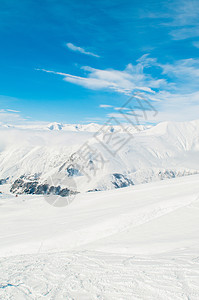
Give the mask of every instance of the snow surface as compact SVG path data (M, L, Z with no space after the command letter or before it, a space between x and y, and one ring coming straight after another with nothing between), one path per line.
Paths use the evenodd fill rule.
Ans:
M134 186L116 190L78 194L72 203L68 206L56 208L48 204L43 196L27 195L19 195L17 198L5 192L9 189L7 184L2 186L3 193L0 197L0 216L1 220L0 233L0 299L81 299L162 299L166 300L185 299L195 300L199 298L199 174L185 177Z

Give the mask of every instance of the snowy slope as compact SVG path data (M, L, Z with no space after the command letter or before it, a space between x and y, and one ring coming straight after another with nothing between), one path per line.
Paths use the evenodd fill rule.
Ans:
M171 215L177 212L179 220L176 237L176 232L168 229L169 239L173 241L173 244L169 245L168 240L166 243L170 250L174 249L181 239L179 233L182 227L182 234L188 236L189 234L189 245L191 237L193 244L198 241L198 212L197 210L199 198L199 184L198 186L199 175L192 175L192 176L143 185L139 185L118 190L78 194L70 205L62 208L56 208L48 204L47 198L43 196L25 195L19 195L17 198L11 195L5 196L1 195L1 219L0 236L2 237L1 250L2 255L12 255L17 252L22 253L35 253L42 242L42 248L44 252L51 250L68 250L89 244L94 250L96 241L96 247L104 250L109 251L109 246L114 249L114 252L123 252L146 253L146 251L157 253L162 251L161 246L163 242L161 238L161 231L171 218ZM135 233L137 227L142 228L147 222L146 233L151 241L150 230L156 233L153 250L149 248L145 249L144 241L149 242L144 235L143 241L136 241L136 247L131 240L131 228L133 231L133 236L132 241L140 235ZM149 227L149 223L157 222L157 219L163 221L163 226L159 226ZM183 214L184 206L189 212L187 216ZM186 247L186 240L182 240L182 247ZM125 238L127 232L128 242L126 245ZM186 222L186 228L180 223ZM166 249L163 244L163 251ZM119 240L115 239L115 234ZM119 249L122 244L123 249ZM11 224L15 224L14 228ZM136 248L140 244L140 248Z
M195 300L199 298L199 262L198 258L199 244L198 232L199 228L199 175L192 176L134 186L124 189L94 193L79 194L69 206L58 208L49 205L42 196L28 195L21 195L17 198L12 195L3 194L0 198L0 216L1 220L0 233L1 244L0 249L0 299L76 299L123 299L127 300L134 299L188 299Z

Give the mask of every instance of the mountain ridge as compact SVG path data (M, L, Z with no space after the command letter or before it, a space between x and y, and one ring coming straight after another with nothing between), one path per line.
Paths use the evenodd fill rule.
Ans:
M110 131L111 127L106 128L107 134L112 135L121 140L128 141L118 149L116 153L112 153L114 146L104 144L103 136L96 136L96 132L81 130L76 131L56 130L35 130L31 129L22 130L18 128L0 128L0 179L9 182L12 186L11 190L16 193L31 192L27 187L32 182L36 185L34 177L37 176L37 182L40 191L43 185L48 184L51 189L59 187L62 189L68 188L70 191L69 181L74 183L75 191L71 192L81 192L111 189L153 181L195 174L199 173L199 120L188 122L165 122L143 130L132 133L128 132ZM83 146L87 145L89 150L85 161L79 153ZM56 186L51 182L56 180ZM15 184L17 179L20 185ZM96 152L98 155L98 162L96 158ZM101 155L101 166L99 159ZM91 152L94 148L95 153ZM42 193L47 192L43 189Z

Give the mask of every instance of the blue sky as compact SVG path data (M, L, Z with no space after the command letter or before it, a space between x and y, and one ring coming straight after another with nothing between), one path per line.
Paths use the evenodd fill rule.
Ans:
M0 36L1 40L0 55L0 80L1 84L0 97L0 122L12 123L42 121L46 122L81 123L93 122L104 123L109 117L114 116L123 121L117 110L122 106L135 91L140 91L159 112L155 119L149 110L148 119L143 121L151 123L168 120L190 120L199 118L199 1L166 1L148 0L138 1L132 0L125 1L115 0L87 1L77 0L73 1L63 0L0 0Z

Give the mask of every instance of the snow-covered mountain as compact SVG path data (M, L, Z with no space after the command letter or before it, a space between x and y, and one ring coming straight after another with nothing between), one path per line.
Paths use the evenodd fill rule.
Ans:
M73 131L77 132L81 131L90 132L97 132L103 126L101 125L96 123L82 124L65 124L56 122L48 123L50 124L45 123L39 124L32 123L23 125L23 124L18 125L14 125L3 123L0 122L0 128L8 128L28 130L35 130L42 131L40 130L47 131L61 131L59 130L66 131ZM115 130L122 132L127 131L134 133L137 131L134 126L125 124L121 126L119 125L106 125L105 127L110 130L114 131ZM151 125L140 125L136 126L140 131L143 130L151 128Z
M73 193L117 188L142 183L198 173L199 169L199 120L189 122L180 123L170 122L165 122L150 128L136 128L130 125L124 129L111 126L101 126L96 124L82 125L49 124L48 129L8 127L1 127L0 132L0 180L6 180L11 183L11 191L15 193L31 193L35 194L48 193L57 193L64 196Z
M150 129L138 132L129 137L128 133L115 133L111 130L104 135L85 131L75 132L59 130L43 130L4 128L0 130L0 215L1 222L0 231L0 299L119 299L158 299L162 300L187 299L199 300L199 239L198 235L199 221L199 174L185 177L133 186L122 189L117 188L135 184L190 174L199 171L199 121L185 123L162 123ZM99 153L104 158L105 164L94 169L95 162L100 162ZM118 189L106 191L83 193L76 193L90 190L111 189ZM9 192L11 186L12 192L23 193L17 197ZM85 159L85 151L80 152L86 144L88 152ZM57 202L48 204L53 197L59 198ZM109 143L112 136L114 141L106 148L107 137ZM69 199L75 200L68 206ZM70 197L56 197L63 196L70 194ZM85 173L89 171L90 179Z

